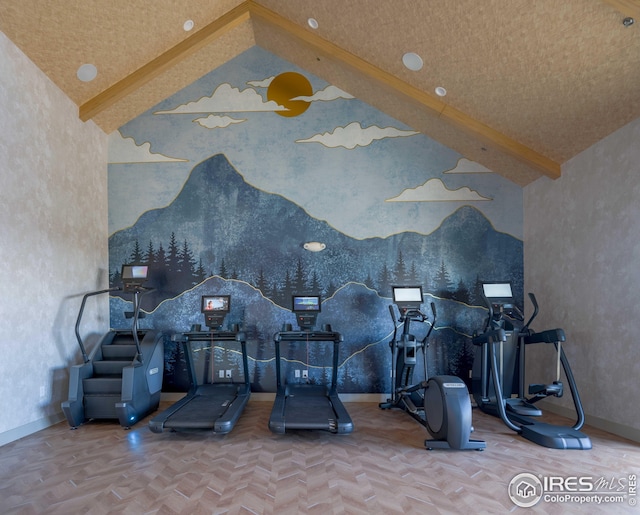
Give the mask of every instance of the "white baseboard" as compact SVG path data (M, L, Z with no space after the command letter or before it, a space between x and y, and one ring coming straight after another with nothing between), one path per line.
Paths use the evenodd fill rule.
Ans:
M605 419L585 414L585 424L618 436L640 443L640 429L618 423ZM575 411L576 410L541 400L539 404L541 408L575 421L576 417Z
M29 423L4 432L0 434L0 446L2 446L30 435L65 420L65 415L62 412L47 416Z

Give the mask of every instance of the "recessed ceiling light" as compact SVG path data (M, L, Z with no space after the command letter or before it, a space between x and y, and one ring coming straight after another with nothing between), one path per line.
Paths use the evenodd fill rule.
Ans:
M187 32L192 30L194 26L194 21L192 20L186 20L183 25L183 27L184 31L188 31Z
M438 96L443 97L447 94L447 92L445 88L440 86L435 88L435 92Z
M316 19L312 18L309 18L307 21L308 25L313 29L317 29L319 25Z
M416 71L420 70L423 66L423 60L418 54L411 52L404 54L402 58L403 63L405 67L412 71Z
M83 64L78 68L77 73L77 78L84 82L89 82L95 79L97 75L97 69L95 65L91 64Z

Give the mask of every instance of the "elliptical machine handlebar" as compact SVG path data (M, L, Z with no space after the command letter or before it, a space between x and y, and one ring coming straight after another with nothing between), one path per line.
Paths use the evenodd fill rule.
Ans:
M492 344L496 342L502 342L506 341L506 334L504 329L501 328L493 330L477 335L472 338L472 343L477 346L481 346L485 344Z
M400 317L397 321L404 324L405 329L405 333L408 332L408 327L411 321L414 321L423 323L428 321L428 316L419 309L415 308L411 308L407 309L399 309ZM426 342L435 326L436 316L437 318L435 303L431 302L430 305L433 317L433 318L428 331L422 341L422 343ZM394 323L394 333L393 338L395 341L397 333L396 316L392 303L388 307L392 319Z
M529 333L530 329L529 329L531 324L538 314L539 308L535 295L531 292L529 292L528 295L531 301L534 308L534 311L530 318L527 322L522 329L521 333L525 334Z
M560 328L555 329L547 330L537 333L529 333L524 336L523 340L525 344L546 343L551 343L566 342L566 336L564 330Z
M433 318L428 331L423 340L423 342L426 342L435 326L436 318L437 318L436 311L435 303L431 302L430 304L433 316Z

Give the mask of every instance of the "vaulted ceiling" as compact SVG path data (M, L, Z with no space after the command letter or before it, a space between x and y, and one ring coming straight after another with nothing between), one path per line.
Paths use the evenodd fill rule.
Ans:
M640 0L349 0L113 0L0 0L0 30L76 103L81 120L94 120L107 134L255 44L338 87L522 186L542 176L559 177L563 163L640 115ZM422 58L423 67L415 72L403 66L403 54L413 52ZM83 63L97 66L97 78L87 82L78 79L77 72ZM189 32L182 27L188 19L195 23ZM438 87L446 89L445 97L435 94ZM317 28L310 27L310 19L317 21Z

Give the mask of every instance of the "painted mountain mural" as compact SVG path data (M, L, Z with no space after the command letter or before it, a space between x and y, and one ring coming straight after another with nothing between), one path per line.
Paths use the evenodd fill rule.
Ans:
M421 284L428 302L434 302L438 314L428 351L430 374L452 373L467 380L473 357L469 336L481 328L487 315L477 289L479 280L511 281L516 298L522 305L523 253L521 240L495 230L481 212L470 206L461 206L431 234L403 233L383 238L355 239L306 214L303 208L284 198L249 186L223 155L215 155L194 167L180 194L169 206L144 213L134 225L111 235L109 245L112 286L120 283L119 271L123 263L146 263L151 267L148 285L155 290L143 297L142 306L147 313L144 324L171 332L187 331L192 324L203 323L200 307L200 295L215 293L231 294L233 306L226 323L240 323L247 334L253 390L275 391L275 376L273 335L286 322L295 323L290 309L292 293L320 293L324 301L317 324L328 323L345 337L340 353L339 390L344 393L373 393L389 391L390 352L388 343L394 327L388 309L392 284ZM331 346L302 344L282 353L288 363L310 368L310 381L321 381L330 376ZM167 340L164 391L182 390L186 387L181 348ZM122 314L130 300L125 295L111 298L111 325L116 328L127 324ZM224 365L241 372L237 351L219 348ZM321 253L304 250L304 242L320 241L327 246ZM417 338L428 326L414 328Z

